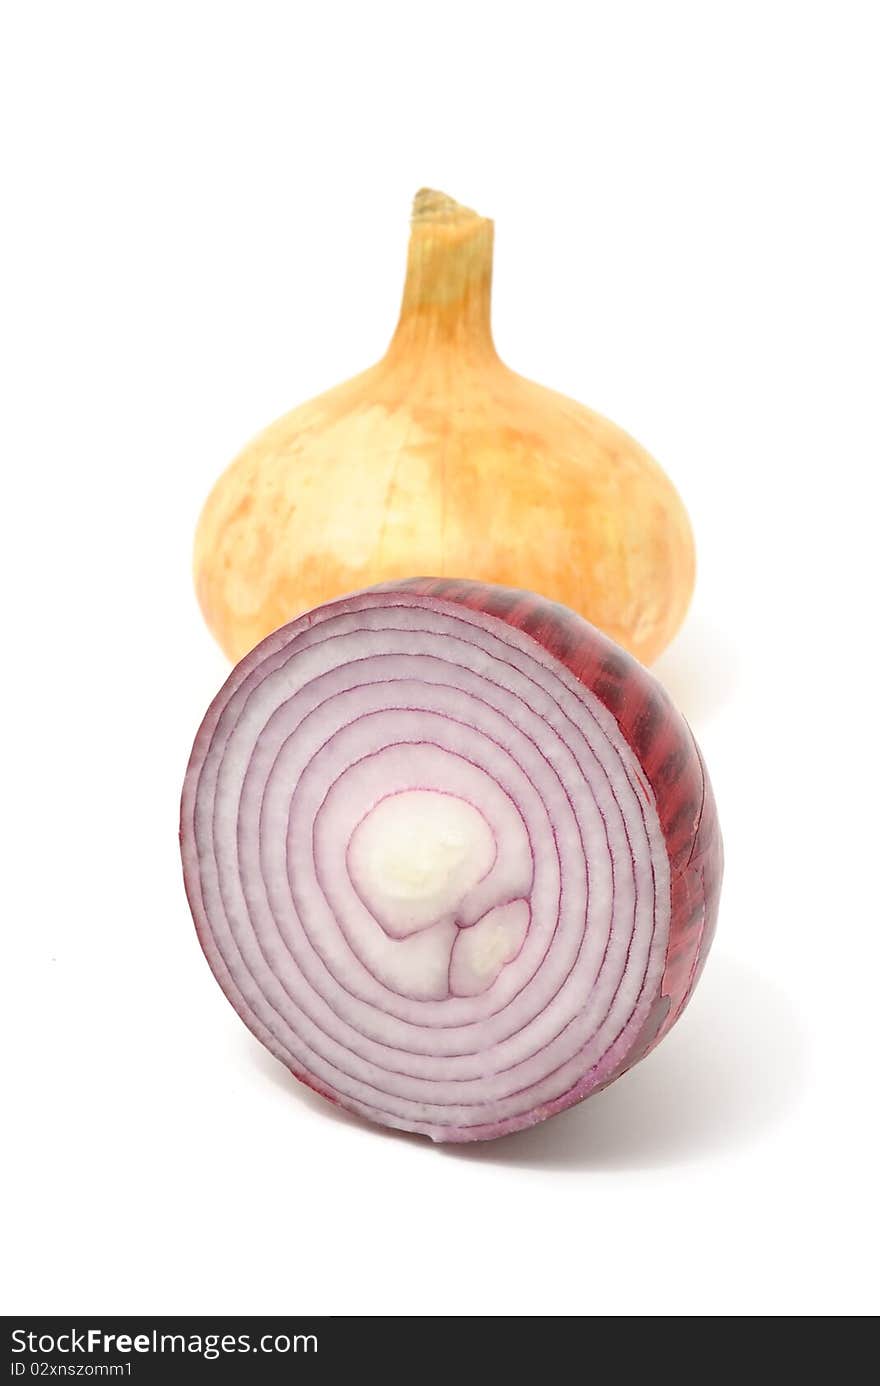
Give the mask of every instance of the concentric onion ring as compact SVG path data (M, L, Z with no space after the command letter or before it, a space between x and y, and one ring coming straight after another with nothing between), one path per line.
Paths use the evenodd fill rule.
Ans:
M641 1057L680 1013L712 936L721 871L721 848L711 791L690 732L650 675L578 617L529 594L472 584L421 580L359 593L305 615L262 642L233 672L198 732L184 787L181 836L186 885L202 948L230 1001L257 1037L306 1084L372 1121L452 1142L493 1137L523 1128L589 1095Z

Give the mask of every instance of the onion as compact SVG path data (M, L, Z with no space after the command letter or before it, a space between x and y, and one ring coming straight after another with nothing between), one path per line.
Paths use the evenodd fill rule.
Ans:
M579 404L521 377L500 361L489 328L494 224L441 194L424 190L416 195L401 316L389 349L378 365L285 415L250 443L215 484L202 513L195 538L194 581L205 619L229 657L238 660L261 639L297 614L355 589L425 571L531 588L572 607L647 664L661 652L684 618L694 583L694 550L688 517L672 484L651 457L619 427Z
M652 1048L680 1014L702 967L714 929L723 863L713 795L691 732L657 682L636 662L572 612L529 593L461 581L422 579L367 590L312 611L268 637L234 669L198 731L184 786L181 825L184 878L199 938L217 980L249 1029L303 1082L362 1118L445 1142L495 1138L538 1122L604 1087Z

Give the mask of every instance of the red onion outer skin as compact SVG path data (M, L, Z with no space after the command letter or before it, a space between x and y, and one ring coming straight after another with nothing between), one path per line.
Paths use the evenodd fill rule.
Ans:
M420 578L374 587L302 617L263 641L236 667L207 714L195 742L183 791L181 837L185 884L201 945L227 997L250 1029L301 1081L331 1101L385 1125L429 1134L434 1140L464 1141L494 1138L530 1126L600 1090L650 1052L683 1012L704 966L715 929L723 867L722 843L713 793L699 749L688 726L656 679L628 654L570 610L534 594L462 580ZM629 1037L625 1051L596 1063L562 1094L508 1117L438 1128L431 1123L367 1110L293 1058L288 1048L250 1005L226 963L203 892L205 845L195 828L202 775L218 723L230 698L265 660L278 651L288 633L303 629L324 612L346 612L350 603L380 594L417 600L419 605L448 612L458 607L500 621L531 639L571 674L607 709L633 753L653 801L668 859L668 928L662 972L638 1030Z

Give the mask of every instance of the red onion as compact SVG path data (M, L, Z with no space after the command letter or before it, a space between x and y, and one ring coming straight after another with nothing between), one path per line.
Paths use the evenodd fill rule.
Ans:
M262 641L232 672L197 734L183 790L181 837L186 888L201 944L223 991L250 1029L298 1078L335 1103L378 1123L451 1142L492 1138L532 1125L602 1088L650 1050L680 1015L701 970L714 929L723 862L713 795L693 735L660 686L639 664L573 613L532 594L460 581L421 579L363 591L308 613Z

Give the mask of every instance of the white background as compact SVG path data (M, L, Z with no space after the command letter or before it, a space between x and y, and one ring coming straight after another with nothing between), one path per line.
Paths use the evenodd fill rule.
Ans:
M7 3L2 34L2 321L4 957L3 1007L10 1094L5 1142L5 1312L316 1312L369 1315L859 1315L876 1311L877 740L878 201L877 8L869 4L500 4L86 3ZM484 1148L444 1150L338 1118L260 1050L225 1003L198 950L179 877L176 800L193 733L227 668L200 620L188 572L193 524L211 481L244 440L280 413L368 364L384 351L399 305L411 194L427 183L496 218L495 328L499 352L514 367L613 416L659 457L688 503L699 543L699 590L685 629L656 668L694 725L713 773L729 858L717 947L688 1015L655 1056L605 1094L536 1130Z

